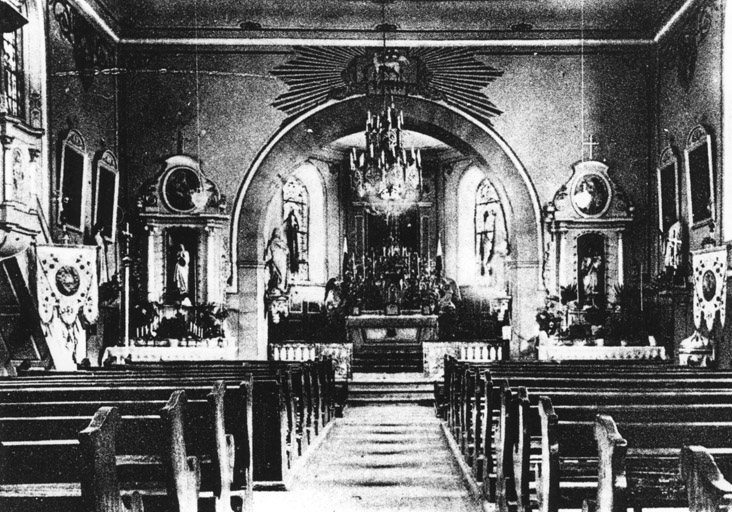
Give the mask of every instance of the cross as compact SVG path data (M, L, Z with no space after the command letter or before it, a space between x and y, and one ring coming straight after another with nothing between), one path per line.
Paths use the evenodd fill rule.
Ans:
M589 146L589 160L592 161L593 159L593 148L600 145L599 144L599 143L595 141L594 136L595 135L591 134L589 136L589 141L587 142L583 142L583 149L584 147L585 146Z
M129 256L130 242L133 236L130 230L129 222L125 224L125 229L120 233L125 241L124 247L125 249L125 258L127 258L129 264Z
M191 139L184 137L182 127L179 127L177 131L176 137L174 140L176 143L177 154L184 154L184 145L186 141L190 141Z

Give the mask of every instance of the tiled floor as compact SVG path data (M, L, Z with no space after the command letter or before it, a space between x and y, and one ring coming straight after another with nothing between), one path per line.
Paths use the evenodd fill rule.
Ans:
M323 512L335 512L364 511L477 512L482 509L471 498L465 487L459 469L443 436L439 422L432 408L413 405L371 405L349 408L302 470L288 492L255 492L254 511Z

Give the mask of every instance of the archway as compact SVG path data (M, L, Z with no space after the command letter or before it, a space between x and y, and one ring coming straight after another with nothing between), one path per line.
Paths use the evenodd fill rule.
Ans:
M286 178L287 172L306 160L318 149L341 137L362 131L367 111L379 111L381 98L356 97L323 105L287 123L260 152L242 180L232 214L231 239L232 262L235 266L232 280L231 297L239 309L238 338L248 342L248 347L240 347L246 357L266 357L267 333L263 299L264 288L262 258L266 242L265 223L267 205ZM405 112L405 129L427 134L451 146L486 169L486 176L510 202L506 213L512 253L507 279L511 283L509 291L513 297L513 328L511 350L513 357L517 356L521 341L530 337L535 331L535 315L544 298L541 272L543 257L543 236L539 199L528 173L512 150L492 127L462 111L438 102L417 98L399 98L397 107ZM327 256L337 266L340 247L330 247Z

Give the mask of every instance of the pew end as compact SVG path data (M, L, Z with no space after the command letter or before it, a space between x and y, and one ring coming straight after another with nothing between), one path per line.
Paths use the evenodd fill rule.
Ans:
M687 490L688 502L690 512L715 512L732 510L732 484L724 478L713 456L706 448L696 445L682 447L679 464L681 475L686 485Z
M596 417L594 430L597 444L599 462L598 467L598 482L596 508L598 512L625 512L627 508L626 456L628 447L628 443L620 434L612 417L598 413Z

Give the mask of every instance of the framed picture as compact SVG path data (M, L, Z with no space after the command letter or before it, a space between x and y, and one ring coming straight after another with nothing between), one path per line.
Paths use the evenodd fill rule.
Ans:
M680 220L680 209L679 160L675 148L669 146L662 151L659 161L657 172L658 213L659 229L660 233L666 233L671 225Z
M573 206L578 213L584 217L600 217L606 212L610 205L611 193L612 190L609 182L605 176L599 173L592 171L586 171L577 174L570 186L570 194Z
M699 125L694 128L688 136L685 151L686 172L689 203L689 223L692 228L713 220L715 215L714 192L714 180L711 136L703 126Z
M103 237L110 242L114 242L116 227L116 216L118 200L118 165L116 156L110 150L104 150L95 159L95 171L93 175L94 202L93 206L94 218L93 222L95 230L100 229Z
M84 227L84 191L86 160L86 145L79 131L71 129L60 145L59 173L58 178L58 195L59 199L58 214L58 223L75 231L82 232Z

